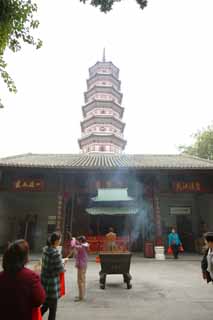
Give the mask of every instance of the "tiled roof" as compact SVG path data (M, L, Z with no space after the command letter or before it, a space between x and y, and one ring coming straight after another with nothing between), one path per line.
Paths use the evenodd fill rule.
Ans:
M95 215L125 215L136 214L138 211L138 209L133 207L132 208L124 207L95 207L91 208L87 208L86 211L88 214Z
M209 169L213 170L213 161L185 155L159 155L127 154L105 154L101 153L93 154L33 154L29 153L0 159L0 167L22 167L49 168L80 169L116 169L121 168L126 169L130 168L141 169Z

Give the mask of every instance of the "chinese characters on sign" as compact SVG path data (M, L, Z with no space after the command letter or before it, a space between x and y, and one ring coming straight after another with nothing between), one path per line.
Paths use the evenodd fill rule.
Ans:
M191 213L191 207L170 207L170 214L173 215L190 215Z
M15 189L17 191L40 191L44 190L44 181L37 179L19 179L15 181L14 181L13 185L13 189Z
M154 209L155 217L156 231L156 235L159 239L162 236L161 221L160 206L159 197L155 196L154 199Z
M189 182L174 182L173 185L173 191L178 192L204 192L203 188L202 187L200 182L196 181L193 181Z

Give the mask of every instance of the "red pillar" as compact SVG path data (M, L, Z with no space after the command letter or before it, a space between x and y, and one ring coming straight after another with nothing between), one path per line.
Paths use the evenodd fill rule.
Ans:
M63 194L59 193L57 199L57 208L56 225L56 230L61 233L63 232L63 204L64 200L63 198Z
M60 232L61 234L63 233L63 229L64 213L64 184L63 177L61 174L59 177L59 190L57 198L57 207L56 224L56 231Z
M155 183L153 190L153 208L154 212L155 230L155 239L156 245L160 245L159 246L163 244L162 233L161 219L160 208L160 195L159 188L157 183Z

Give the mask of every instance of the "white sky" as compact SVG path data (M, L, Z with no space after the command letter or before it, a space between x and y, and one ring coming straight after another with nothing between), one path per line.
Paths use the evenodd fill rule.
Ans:
M105 15L96 8L81 3L77 0L35 0L39 7L38 17L41 25L36 33L44 42L43 47L38 51L25 44L19 53L7 53L5 57L8 63L8 69L16 83L19 92L15 95L10 93L0 79L0 95L5 108L0 110L0 134L1 138L0 157L30 152L37 153L79 153L77 140L80 136L81 107L84 103L83 93L86 89L86 80L88 76L88 68L102 58L102 49L106 46L106 58L120 68L121 90L123 94L124 120L126 124L124 135L127 140L126 153L177 153L177 145L191 143L191 134L211 123L212 119L213 91L213 48L212 39L213 21L212 17L213 7L213 0L150 0L147 8L141 11L134 0L125 0L115 5L113 11Z

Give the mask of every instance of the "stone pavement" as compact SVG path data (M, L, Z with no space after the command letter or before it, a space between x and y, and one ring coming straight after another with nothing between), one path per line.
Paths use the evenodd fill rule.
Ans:
M99 281L98 273L100 269L100 265L95 263L93 259L89 263L87 275L87 299L83 302L74 302L73 300L77 293L76 274L76 270L72 259L68 262L66 276L67 291L66 296L59 301L57 316L57 320L89 320L91 319L104 320L128 319L141 320L207 320L213 319L213 289L212 284L207 285L201 278L200 265L201 256L190 256L190 259L182 257L178 260L168 259L165 261L157 261L153 259L144 259L137 256L133 258L131 266L132 282L133 288L128 291L123 283L121 275L112 275L107 277L107 284L105 290L99 289ZM42 319L47 320L46 314Z

